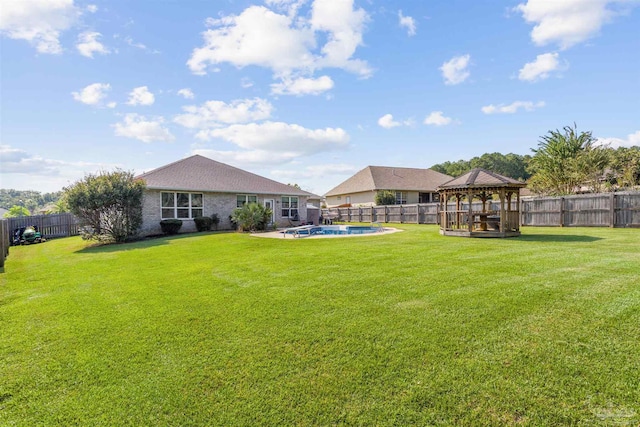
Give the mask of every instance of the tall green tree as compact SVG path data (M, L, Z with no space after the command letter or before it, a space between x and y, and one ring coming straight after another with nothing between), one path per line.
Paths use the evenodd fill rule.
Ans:
M464 174L475 168L481 168L489 170L511 178L526 181L531 175L526 168L532 156L526 155L524 156L511 153L505 155L500 153L495 152L493 153L486 153L478 157L475 157L470 160L461 160L454 162L447 162L432 166L430 169L456 177Z
M86 227L85 238L107 241L122 242L137 234L142 222L142 200L145 187L144 182L134 179L133 173L117 170L113 172L102 172L95 175L91 174L65 189L65 199L71 212L78 217L82 225Z
M617 188L626 189L630 189L640 185L640 146L633 146L631 147L620 147L615 150L611 150L611 154L610 175L609 182Z
M30 211L25 207L23 206L13 205L4 215L4 217L7 218L14 217L29 216L31 215Z
M530 162L530 168L532 175L528 186L536 193L552 195L565 195L575 193L581 186L588 185L595 187L603 175L608 162L605 148L594 145L596 141L591 132L579 132L575 123L574 127L566 126L562 131L558 130L549 131L547 135L542 136L537 149L531 149L535 153Z

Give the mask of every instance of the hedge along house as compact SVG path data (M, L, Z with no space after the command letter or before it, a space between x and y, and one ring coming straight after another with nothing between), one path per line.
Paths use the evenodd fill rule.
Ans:
M325 194L325 199L327 207L333 207L346 204L356 206L374 206L377 191L388 190L395 193L397 205L437 202L439 198L437 187L454 177L428 169L406 168L393 167L368 166L363 169Z
M515 237L520 235L520 189L527 185L524 183L481 168L476 168L465 174L441 185L438 189L440 196L440 233L449 236L474 237ZM497 198L497 208L491 209L494 194ZM467 202L465 207L462 202ZM450 204L455 201L455 205Z
M299 189L213 160L199 155L195 155L141 174L137 178L145 181L147 187L143 199L143 224L141 230L143 235L161 234L160 221L164 219L179 219L183 221L181 232L196 231L193 217L218 215L220 221L218 229L231 229L232 225L229 217L236 208L248 203L258 203L272 209L272 223L278 226L288 226L293 221L305 220L307 215L307 203L319 205L320 196Z

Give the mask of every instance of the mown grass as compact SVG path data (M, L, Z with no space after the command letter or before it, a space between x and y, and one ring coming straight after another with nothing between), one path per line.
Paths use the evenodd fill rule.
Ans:
M92 247L77 237L55 240L39 245L12 248L0 281L0 425L300 425L638 425L640 421L640 229L527 228L519 239L468 239L439 236L436 227L403 225L404 232L383 236L317 240L264 239L231 233L194 234L114 246Z

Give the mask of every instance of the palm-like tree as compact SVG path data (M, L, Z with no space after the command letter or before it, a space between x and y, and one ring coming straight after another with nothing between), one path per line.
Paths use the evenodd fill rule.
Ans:
M575 123L573 127L567 126L561 130L549 131L548 135L542 136L537 149L531 149L536 154L531 158L530 167L533 173L530 182L530 186L535 192L553 195L565 195L574 193L582 186L598 182L608 164L608 156L604 148L596 145L591 132L578 132Z

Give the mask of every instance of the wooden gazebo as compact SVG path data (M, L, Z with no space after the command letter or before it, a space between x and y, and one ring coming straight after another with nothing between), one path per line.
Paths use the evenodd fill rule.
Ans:
M526 184L484 169L477 168L438 187L440 198L440 233L449 236L476 237L514 237L520 235L520 217L519 213L520 197L520 188L525 187ZM493 200L496 195L498 200ZM453 207L451 202L456 202Z

